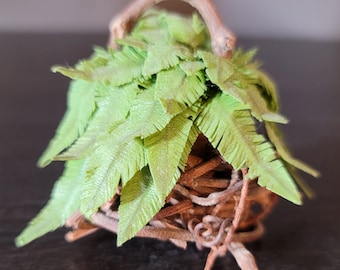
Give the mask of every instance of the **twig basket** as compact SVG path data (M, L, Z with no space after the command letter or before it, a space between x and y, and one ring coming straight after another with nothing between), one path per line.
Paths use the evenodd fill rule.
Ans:
M264 232L262 221L272 209L277 200L277 194L297 204L301 203L300 192L296 185L295 167L317 177L318 172L293 157L286 148L275 123L287 123L287 119L278 113L278 102L275 87L267 75L258 69L258 64L253 62L254 50L243 54L241 50L234 50L235 37L223 24L210 0L183 0L198 10L206 25L195 15L190 22L187 18L152 10L140 19L130 35L126 35L145 11L163 0L136 0L110 23L109 50L97 48L91 58L79 62L75 68L55 67L54 71L60 72L73 80L68 101L68 110L53 139L38 162L41 168L56 160L65 161L65 171L54 186L50 201L16 239L17 246L23 246L46 233L64 225L72 229L66 235L67 241L74 241L101 228L117 233L118 246L134 236L168 240L182 248L187 248L187 242L194 242L198 249L210 248L205 269L211 269L217 256L224 256L228 250L232 253L241 269L257 269L255 259L243 244L260 238Z
M141 237L155 238L161 240L169 240L178 247L186 249L188 242L195 242L198 249L207 248L211 249L205 269L210 269L216 257L225 255L228 250L233 254L242 269L256 269L255 260L242 244L260 239L264 232L262 221L269 213L277 201L278 196L270 191L257 185L256 180L250 181L244 178L244 171L234 171L231 165L224 161L203 135L200 135L193 148L188 160L186 168L168 198L164 207L136 236ZM120 196L118 192L111 200L101 207L100 211L93 216L92 225L78 212L68 220L67 225L73 229L66 236L67 241L73 241L95 231L99 227L117 233L119 219L118 210Z
M243 244L259 239L264 234L264 228L261 222L269 213L277 201L277 195L268 190L257 185L255 178L251 181L245 178L246 170L235 171L211 145L205 137L201 134L194 145L188 159L185 170L182 174L173 190L167 198L165 206L159 212L136 236L168 240L177 246L185 249L188 242L195 242L198 249L207 248L211 249L204 269L211 269L216 257L225 255L228 250L233 254L241 269L257 269L254 258L246 249ZM118 211L120 200L119 189L116 194L110 201L103 205L98 213L93 215L91 225L78 211L69 219L66 225L74 229L65 236L67 240L72 241L91 233L99 227L117 233L119 220ZM208 0L183 0L197 9L207 25L212 41L212 49L215 54L227 58L231 56L236 40L233 34L222 23L212 3ZM114 41L118 38L122 38L132 28L134 23L144 11L163 0L138 0L133 3L110 23L110 46L118 50L119 48Z

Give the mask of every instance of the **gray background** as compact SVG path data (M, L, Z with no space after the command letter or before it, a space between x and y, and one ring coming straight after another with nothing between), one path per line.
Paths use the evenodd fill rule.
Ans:
M239 36L266 38L317 40L340 40L340 0L218 0L214 1L225 23ZM9 0L0 0L0 32L107 32L109 20L131 1L123 0ZM189 7L174 0L169 0L164 4L186 9Z

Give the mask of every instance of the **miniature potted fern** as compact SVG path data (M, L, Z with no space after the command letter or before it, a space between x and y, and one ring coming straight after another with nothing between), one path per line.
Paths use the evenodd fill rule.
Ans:
M43 167L56 160L65 162L65 171L53 188L50 201L16 239L17 246L22 246L47 233L65 225L73 229L65 236L70 242L102 228L116 232L118 247L135 236L167 239L183 249L189 240L195 242L198 248L211 248L206 267L210 270L216 257L231 251L242 269L256 269L256 264L251 254L237 252L245 249L242 243L259 238L263 232L261 222L275 203L278 195L296 204L301 204L300 185L295 172L296 168L316 176L318 172L291 156L281 138L277 125L287 123L287 119L279 113L278 99L274 84L254 60L255 50L245 52L234 48L235 38L222 24L213 6L208 0L185 1L195 6L205 21L195 14L189 18L164 11L148 8L156 1L138 0L111 23L111 46L107 49L95 48L93 55L88 59L80 61L74 68L55 66L53 71L62 73L72 79L69 91L67 111L53 139L39 161L39 166ZM253 211L253 205L260 205L260 213Z

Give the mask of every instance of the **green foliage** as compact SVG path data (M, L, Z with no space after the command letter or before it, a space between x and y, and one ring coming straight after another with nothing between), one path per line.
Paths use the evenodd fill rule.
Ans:
M295 167L317 177L317 172L293 157L287 150L277 130L276 123L287 123L287 119L280 115L275 85L253 60L256 50L245 52L237 49L230 60L212 54L206 28L196 15L189 19L158 11L150 11L140 19L130 35L118 41L122 50L114 51L97 48L89 59L80 61L74 68L57 67L53 69L73 79L69 91L67 111L47 149L39 161L39 166L45 166L53 160L66 161L65 173L56 183L50 201L17 239L16 244L21 247L38 237L63 225L70 215L78 209L89 220L101 205L111 199L120 187L120 192L118 246L133 237L160 210L184 169L188 156L199 133L203 133L224 158L236 169L248 168L248 179L258 179L259 184L296 204L301 204L295 171ZM265 126L267 134L258 134L256 127L259 122Z
M164 198L160 197L154 181L148 167L144 167L143 169L137 172L127 184L122 191L121 198L121 202L119 208L119 217L120 221L119 223L117 245L119 246L134 236L142 227L146 225L153 216L160 210L164 203Z
M71 84L68 96L68 109L57 130L55 136L38 162L39 166L46 166L52 161L54 157L70 146L75 140L83 134L92 115L95 109L95 102L94 93L95 91L93 83L81 80L74 80Z
M258 178L258 184L280 195L297 204L301 203L300 197L296 188L293 180L283 165L281 161L276 158L276 153L271 143L266 141L265 137L257 133L254 121L247 107L230 96L224 93L219 93L212 99L207 104L197 120L198 127L208 139L219 151L224 158L237 170L247 166L248 170L247 177L250 179Z
M52 192L50 201L48 203L35 218L31 221L29 225L16 239L16 246L22 246L43 235L64 225L66 221L73 213L79 209L80 205L81 188L84 178L84 174L82 168L84 162L81 159L76 161L70 161L66 162L64 173L55 184Z

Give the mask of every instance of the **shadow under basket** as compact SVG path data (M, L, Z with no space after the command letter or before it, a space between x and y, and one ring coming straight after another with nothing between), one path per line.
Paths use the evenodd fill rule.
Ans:
M244 247L243 243L251 242L260 238L264 233L264 228L261 222L268 214L276 203L279 196L258 185L256 179L248 180L244 178L245 171L236 171L221 157L204 136L200 135L194 145L190 154L184 171L172 191L167 198L164 206L143 229L138 232L136 237L142 237L155 238L161 240L168 240L177 246L184 249L187 247L187 242L195 242L198 249L207 248L211 249L205 269L211 269L216 257L225 255L228 250L233 254L241 269L257 269L255 261L249 251ZM118 228L118 209L120 201L119 189L116 195L108 202L102 206L98 212L94 215L91 223L78 212L69 218L66 225L72 229L66 236L67 241L73 241L102 228L116 233Z

